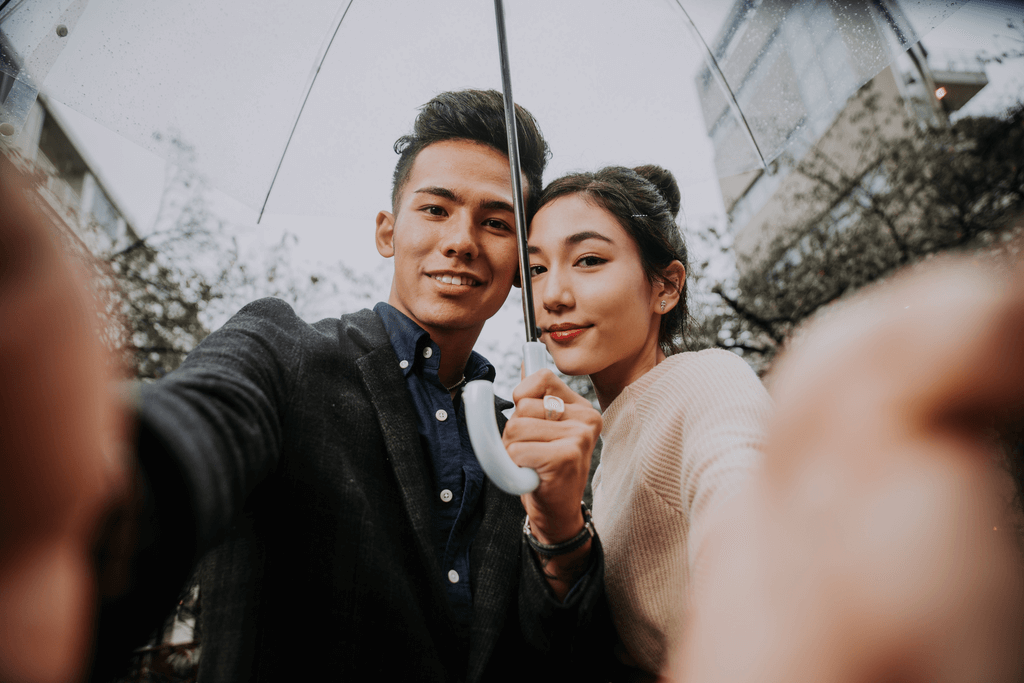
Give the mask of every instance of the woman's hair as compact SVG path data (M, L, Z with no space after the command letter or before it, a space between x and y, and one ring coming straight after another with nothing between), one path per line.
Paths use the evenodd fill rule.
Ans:
M613 215L638 246L644 273L651 283L665 279L665 268L676 259L688 270L687 249L675 219L680 209L681 194L677 182L670 171L655 165L645 165L631 169L617 166L607 167L592 173L574 173L555 180L546 187L539 200L538 209L561 197L581 194ZM658 342L667 356L686 349L685 333L688 325L687 293L685 279L681 284L679 304L662 317Z

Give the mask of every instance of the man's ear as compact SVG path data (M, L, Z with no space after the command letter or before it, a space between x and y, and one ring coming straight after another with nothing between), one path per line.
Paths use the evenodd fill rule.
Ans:
M518 264L515 272L512 283L514 287L522 289L521 273Z
M377 214L376 221L375 239L377 250L383 257L388 258L392 257L395 252L393 241L394 235L394 227L395 217L391 212L385 211L381 211Z
M686 273L685 268L680 261L674 260L664 268L660 279L655 281L653 290L658 312L667 313L678 304L685 282ZM661 311L660 304L661 300L666 302L666 308Z

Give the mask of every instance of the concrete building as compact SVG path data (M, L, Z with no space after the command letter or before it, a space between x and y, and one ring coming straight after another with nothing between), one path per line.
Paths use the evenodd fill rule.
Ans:
M817 1L737 0L710 49L742 110L750 112L747 123L761 136L785 146L785 152L761 170L747 170L758 166L755 148L731 108L725 92L707 66L697 75L697 87L719 174L721 190L740 270L760 262L763 250L789 227L819 217L832 221L856 221L856 201L814 200L813 180L793 170L808 159L826 159L829 173L869 184L883 181L873 173L884 141L911 134L921 126L948 125L948 114L960 108L988 83L981 63L966 61L933 69L921 42L902 52L908 21L895 0L879 0L843 7L841 16L832 3ZM892 52L899 56L882 69Z
M67 228L94 255L109 254L118 248L138 241L138 236L69 128L44 94L36 91L20 68L27 58L14 50L4 34L0 31L0 150L22 171L39 179L38 188L42 206L60 226Z
M39 178L38 188L41 204L59 224L67 228L94 255L108 254L139 239L138 235L56 111L41 94L32 105L19 134L9 141L0 138L0 148L25 174Z

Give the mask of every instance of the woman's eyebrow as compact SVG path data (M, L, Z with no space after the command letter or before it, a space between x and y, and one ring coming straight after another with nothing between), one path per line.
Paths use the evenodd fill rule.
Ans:
M598 232L592 231L583 231L572 234L566 237L564 241L567 246L578 244L589 239L597 239L609 243L614 243L611 239Z
M606 242L610 244L614 244L613 240L598 232L592 231L582 231L568 236L564 240L564 244L567 246L578 244L589 239L596 239ZM533 254L540 254L542 251L538 246L528 245L528 253Z

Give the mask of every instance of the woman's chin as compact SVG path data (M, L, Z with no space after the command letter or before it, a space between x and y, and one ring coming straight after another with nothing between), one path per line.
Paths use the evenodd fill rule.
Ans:
M562 354L556 355L552 354L557 369L563 374L570 376L580 376L589 375L600 370L593 362L589 362L585 359L570 357L569 354Z

